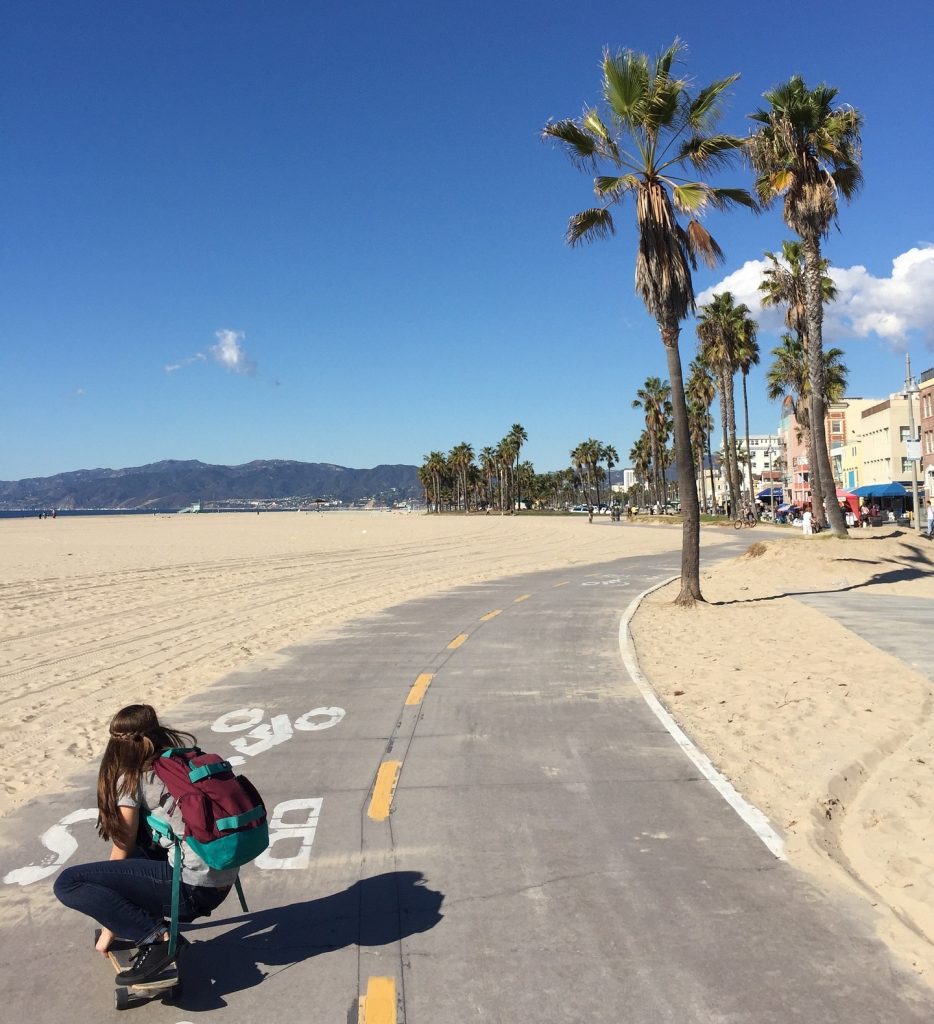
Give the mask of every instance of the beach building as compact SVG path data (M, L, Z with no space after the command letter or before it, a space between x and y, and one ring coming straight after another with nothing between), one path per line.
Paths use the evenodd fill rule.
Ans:
M825 431L831 456L836 487L847 487L844 475L844 455L846 443L862 437L864 411L880 404L881 399L856 396L847 396L828 406L825 419ZM787 396L782 405L779 432L785 448L785 500L800 505L810 501L810 472L807 439L794 416L791 398ZM853 471L854 479L860 478L859 464L851 461L860 456L851 452L846 457L847 468ZM855 486L867 481L859 480Z
M907 457L906 443L909 439L909 421L908 402L903 394L896 393L864 410L861 415L860 437L861 445L861 474L859 486L897 482L911 488L911 465ZM916 436L919 429L916 424Z
M929 497L934 498L934 368L924 370L920 377L920 416L918 406L915 407L916 421L919 422L922 443L921 448L922 459L919 476L923 481L924 489Z

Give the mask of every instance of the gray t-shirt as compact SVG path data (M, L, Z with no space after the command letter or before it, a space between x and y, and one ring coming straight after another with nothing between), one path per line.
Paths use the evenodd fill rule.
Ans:
M118 806L139 808L142 816L150 814L170 825L177 836L184 835L184 822L174 799L160 780L151 771L142 773L137 794L121 795L118 800ZM184 841L181 845L182 855L182 881L189 885L216 888L230 887L237 879L239 868L219 870L212 868ZM153 839L162 847L171 850L173 844L168 838L154 833ZM122 782L122 778L118 783L118 792Z

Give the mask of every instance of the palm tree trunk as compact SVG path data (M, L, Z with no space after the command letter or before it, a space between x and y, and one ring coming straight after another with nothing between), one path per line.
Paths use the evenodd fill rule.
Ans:
M729 452L728 405L726 375L721 370L719 374L720 380L720 406L723 443L724 459L730 503L730 511L735 519L738 511L737 498L734 486L734 479Z
M744 371L742 378L743 400L744 406L744 417L746 448L750 500L751 504L755 502L751 450L750 444L749 425L748 402L746 377L747 379L747 375Z
M703 444L701 444L697 453L698 463L698 475L700 483L701 497L701 507L706 510L707 503L705 479L703 469Z
M824 365L822 342L822 273L819 240L816 235L802 237L805 269L805 295L807 311L808 335L807 354L808 358L809 402L812 436L826 503L826 520L823 509L812 509L821 521L828 521L834 536L847 537L845 518L836 499L832 469L826 437L824 396L825 392Z
M716 515L716 491L713 460L711 436L711 430L706 431L707 443L707 448L709 463L709 469L711 489L711 512Z
M733 512L734 519L738 514L742 496L742 487L738 464L736 430L736 423L734 393L734 381L732 372L726 372L725 377L727 388L727 403L728 427L730 432L729 441L729 449L731 484L736 496L736 502Z
M689 424L678 342L680 329L676 320L659 325L666 352L670 384L678 477L680 486L682 521L682 544L681 589L675 604L690 608L698 601L703 601L699 579L699 511L693 461L691 454Z

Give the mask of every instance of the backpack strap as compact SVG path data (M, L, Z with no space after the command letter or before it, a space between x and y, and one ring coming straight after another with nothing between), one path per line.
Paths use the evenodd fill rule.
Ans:
M244 913L249 913L249 909L246 903L241 882L238 874L237 878L235 882L235 886L241 907Z
M174 848L171 906L171 915L169 933L169 948L168 953L170 962L175 958L177 946L180 900L181 868L181 841L169 824L150 814L147 818L147 822L153 831L169 839L172 843Z

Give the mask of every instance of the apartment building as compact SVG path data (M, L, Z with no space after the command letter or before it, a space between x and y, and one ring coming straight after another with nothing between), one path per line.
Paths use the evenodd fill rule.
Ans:
M923 372L920 377L920 387L919 402L915 407L915 414L920 427L922 445L921 446L922 460L920 471L928 497L934 498L934 367Z
M907 457L906 443L910 436L908 401L904 395L896 393L862 411L859 430L860 446L860 475L859 486L897 482L910 486L911 480L911 464ZM920 429L916 425L916 438Z

